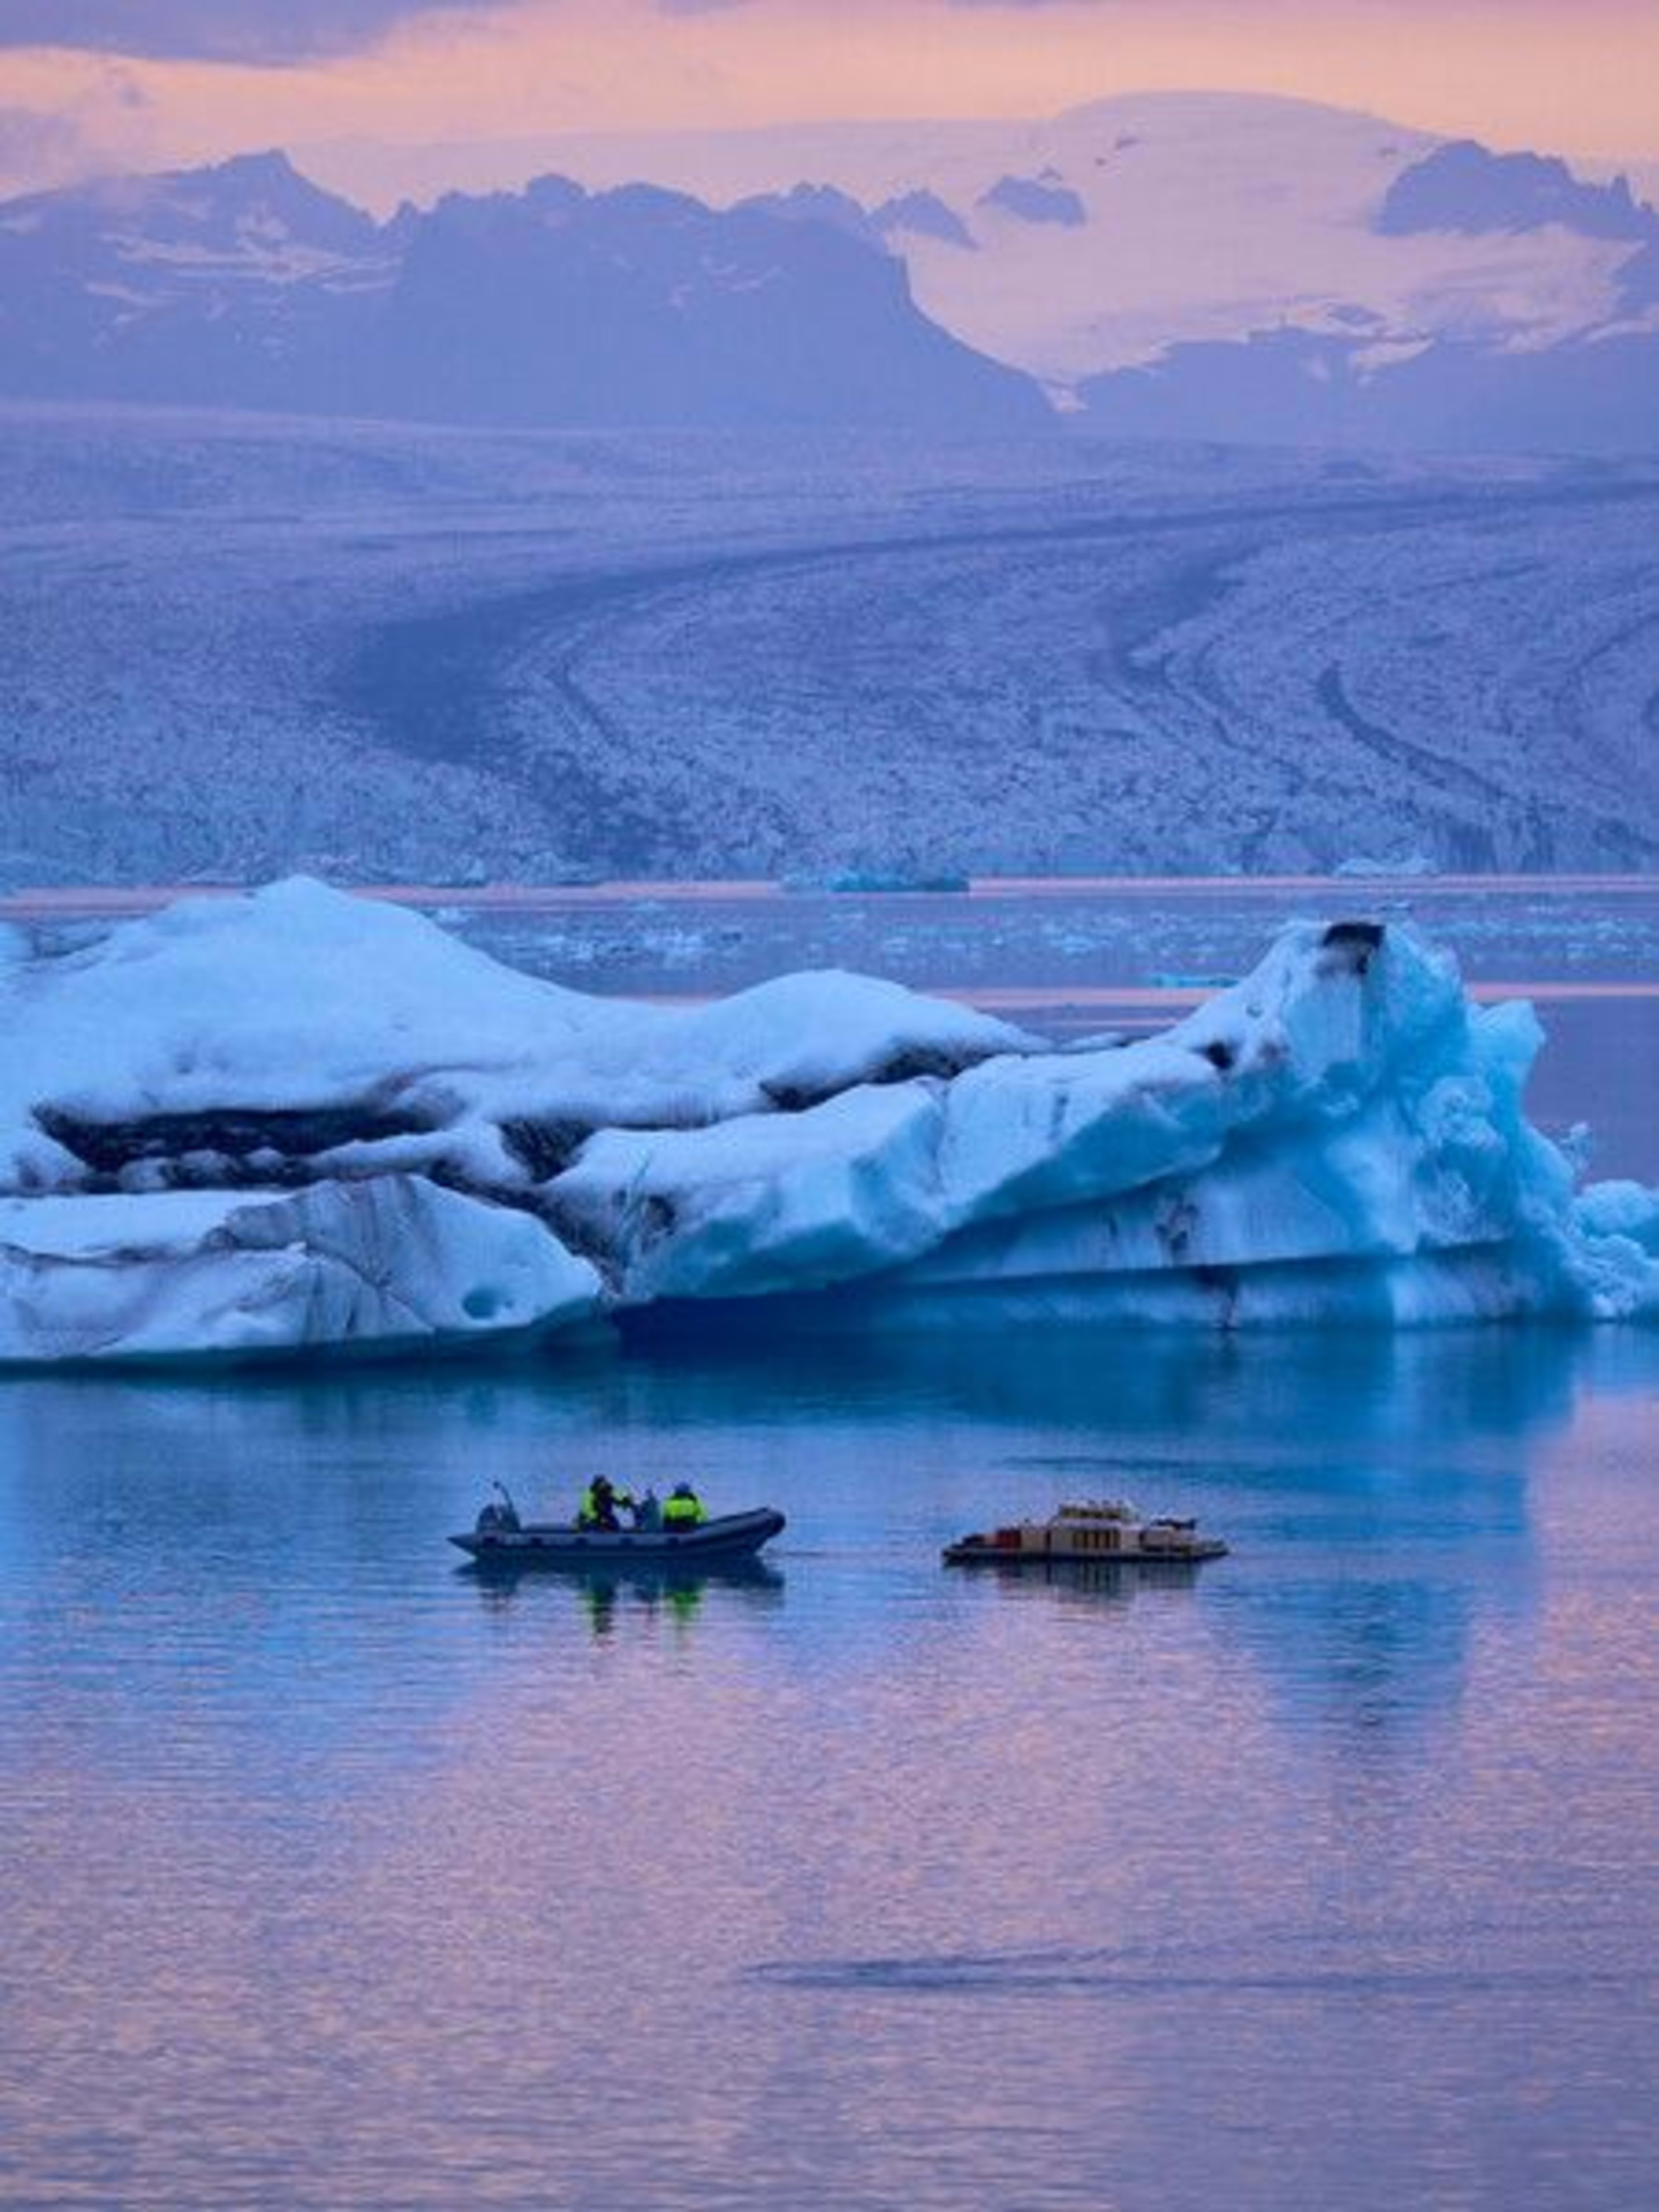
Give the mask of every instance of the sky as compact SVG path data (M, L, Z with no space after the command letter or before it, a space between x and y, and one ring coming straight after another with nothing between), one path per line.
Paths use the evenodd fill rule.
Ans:
M1610 159L1659 160L1659 0L452 0L435 9L417 0L0 0L0 179L15 187L114 166L164 167L257 147L356 137L411 143L863 118L1043 115L1109 94L1159 88L1270 91L1363 108L1399 122L1507 145Z

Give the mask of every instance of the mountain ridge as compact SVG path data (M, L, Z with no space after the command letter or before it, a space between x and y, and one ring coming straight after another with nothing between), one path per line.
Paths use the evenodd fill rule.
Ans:
M1038 121L870 124L566 140L560 160L592 185L638 172L720 199L831 191L875 214L881 235L905 258L919 304L974 347L1034 375L1060 406L1113 434L1435 447L1472 440L1482 449L1517 438L1550 450L1591 453L1659 449L1659 404L1644 399L1659 383L1659 258L1650 210L1626 179L1532 151L1498 151L1356 111L1270 94L1163 92L1110 96ZM466 167L465 149L451 149L435 166Z
M755 208L716 211L692 197L642 182L595 194L570 179L544 176L516 193L447 194L428 211L406 207L384 224L302 176L285 155L272 151L155 177L107 179L0 204L0 392L9 397L194 404L522 427L877 426L981 434L1041 428L1048 410L1023 374L981 356L916 309L902 262L842 225Z
M237 405L507 426L883 426L975 435L1042 428L1050 405L1110 435L1419 449L1606 453L1659 451L1659 218L1623 178L1582 178L1562 159L1401 130L1383 118L1272 95L1154 94L1087 102L1047 123L805 128L662 138L658 175L608 174L623 154L486 191L453 191L378 220L269 151L150 179L113 179L0 204L0 395ZM720 208L706 195L714 154L725 160Z

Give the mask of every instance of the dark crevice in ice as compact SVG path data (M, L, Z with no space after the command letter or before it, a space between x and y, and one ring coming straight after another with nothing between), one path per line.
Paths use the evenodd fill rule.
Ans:
M775 1081L763 1082L760 1090L777 1111L787 1114L808 1112L850 1090L864 1086L890 1086L929 1078L948 1081L997 1054L991 1051L953 1049L935 1046L917 1045L903 1049L860 1073L826 1085L795 1085Z
M1332 956L1323 965L1324 973L1346 969L1362 978L1368 973L1372 957L1382 945L1386 934L1386 924L1373 921L1340 921L1328 926L1320 940L1322 952Z
M253 1169L261 1182L293 1179L294 1164L352 1143L372 1143L424 1132L428 1124L406 1111L364 1106L284 1109L213 1109L189 1114L164 1114L106 1122L45 1105L35 1108L34 1119L41 1130L97 1175L115 1176L146 1162L183 1167L191 1156L235 1179Z
M548 1182L568 1167L583 1145L595 1132L595 1123L574 1118L520 1116L507 1118L498 1124L502 1142L510 1155L537 1183Z

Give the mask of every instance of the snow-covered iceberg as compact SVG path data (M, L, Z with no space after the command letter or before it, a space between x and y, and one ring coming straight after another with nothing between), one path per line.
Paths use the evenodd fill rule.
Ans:
M9 1356L41 1359L191 1358L205 1351L242 1358L327 1346L392 1349L528 1335L592 1318L600 1305L600 1281L592 1266L566 1250L528 1216L504 1212L418 1178L384 1176L362 1182L336 1181L264 1196L204 1191L0 1200L0 1345Z
M1541 1035L1528 1007L1472 1006L1450 959L1398 924L1293 925L1252 974L1160 1036L1111 1048L1061 1053L990 1018L872 979L832 972L787 976L700 1008L666 1008L591 998L506 969L409 912L295 880L247 897L189 899L76 951L40 957L15 942L0 971L0 1358L64 1360L404 1348L550 1334L647 1307L817 1296L845 1321L969 1310L1218 1324L1361 1318L1395 1323L1529 1315L1640 1319L1659 1314L1659 1194L1622 1184L1576 1190L1572 1164L1525 1121L1522 1092Z

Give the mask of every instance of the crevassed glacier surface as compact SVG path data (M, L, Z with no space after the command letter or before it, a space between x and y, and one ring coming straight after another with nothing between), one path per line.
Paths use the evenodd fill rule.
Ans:
M108 1360L404 1349L541 1337L643 1310L815 1296L820 1315L853 1322L979 1311L1224 1326L1285 1321L1404 1323L1528 1316L1636 1319L1659 1314L1659 1193L1612 1183L1577 1190L1571 1163L1526 1121L1523 1089L1542 1034L1527 1006L1474 1006L1449 957L1400 924L1291 925L1250 975L1161 1036L1110 1048L1061 1052L983 1014L840 971L793 975L690 1010L595 999L507 969L413 914L295 879L245 897L188 899L76 952L0 961L0 1359Z

